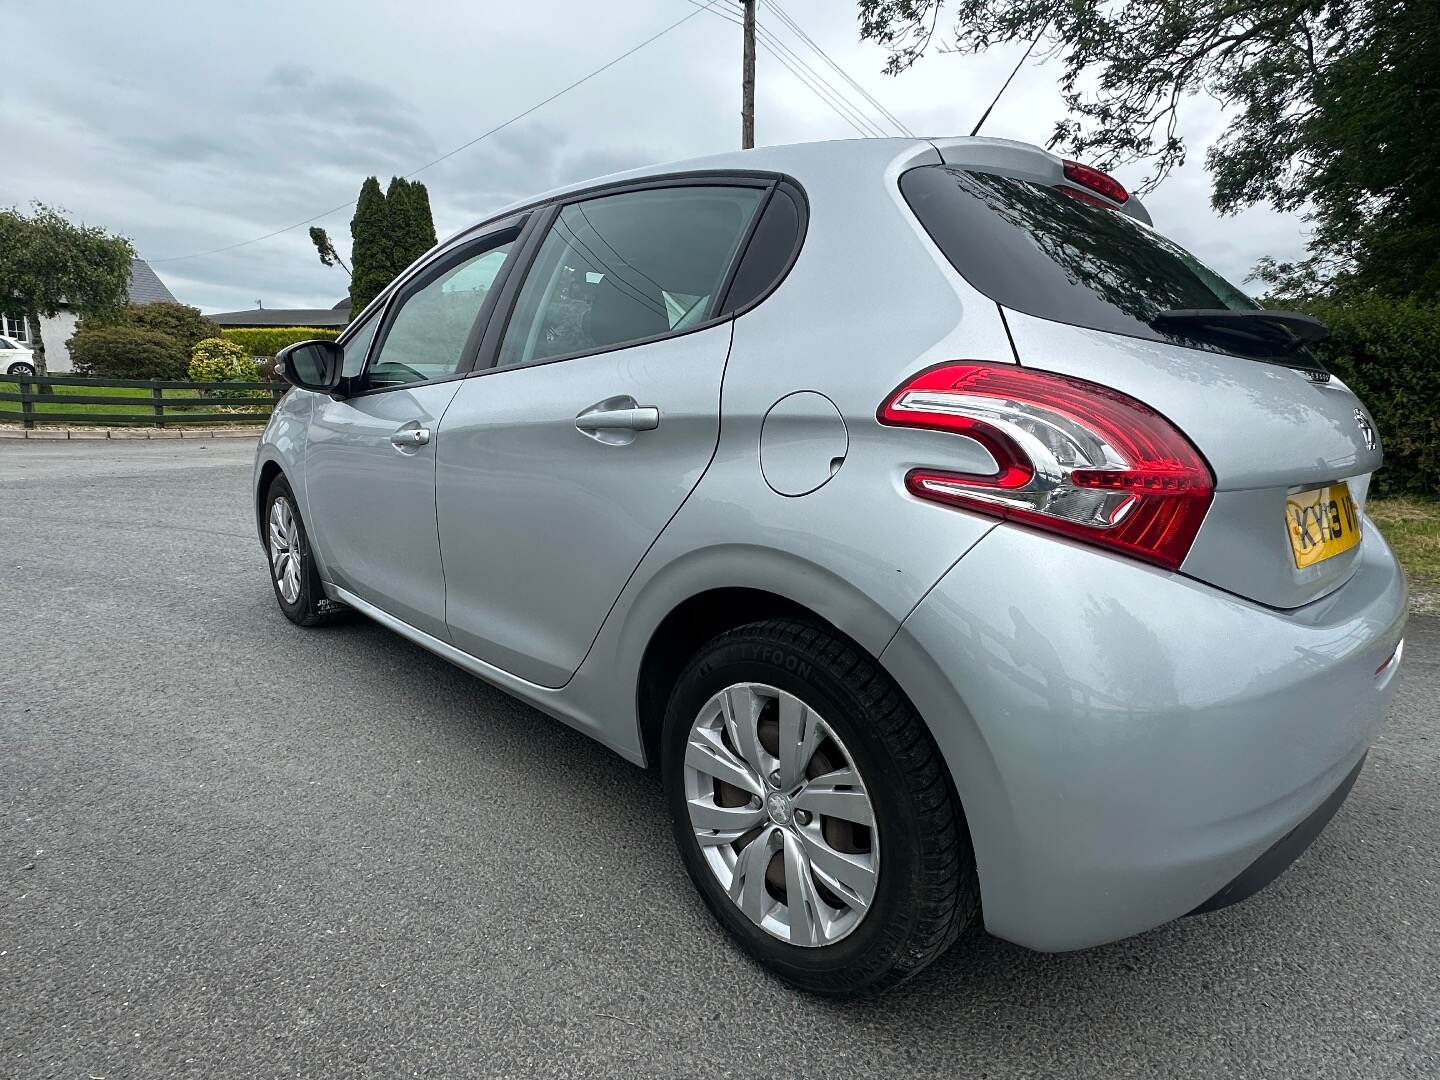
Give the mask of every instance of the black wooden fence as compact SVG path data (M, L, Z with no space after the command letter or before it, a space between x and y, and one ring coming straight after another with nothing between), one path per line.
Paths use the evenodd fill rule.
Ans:
M104 426L123 425L176 426L267 422L271 407L290 386L283 382L205 382L149 380L111 380L80 377L45 377L0 374L0 381L17 383L19 392L0 392L0 403L19 403L19 409L0 408L0 423L21 422L26 429L44 423ZM114 396L98 394L41 392L41 388L59 387L143 389L144 394ZM121 406L143 408L144 412L85 411L74 407L87 405ZM219 412L220 407L254 406L255 411ZM192 391L188 396L167 396L164 391Z

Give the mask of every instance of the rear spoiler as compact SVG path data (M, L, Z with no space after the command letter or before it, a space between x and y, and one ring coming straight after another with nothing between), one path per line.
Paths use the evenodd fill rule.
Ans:
M1108 174L1078 162L1068 161L1037 146L1011 140L982 137L949 137L929 140L945 163L1023 179L1075 193L1079 197L1125 214L1147 225L1153 225L1149 212L1138 197L1129 193Z

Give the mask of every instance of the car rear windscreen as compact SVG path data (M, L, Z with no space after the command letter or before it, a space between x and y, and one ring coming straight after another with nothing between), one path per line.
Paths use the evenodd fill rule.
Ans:
M1161 311L1180 309L1260 310L1259 305L1174 243L1123 213L1092 205L1056 189L1025 180L946 165L915 167L901 176L900 185L908 204L956 270L973 286L1003 306L1047 319L1095 329L1197 347L1217 347L1195 335L1150 325ZM1222 347L1257 358L1295 361L1297 349L1281 350L1275 345L1249 345L1241 350L1227 341Z

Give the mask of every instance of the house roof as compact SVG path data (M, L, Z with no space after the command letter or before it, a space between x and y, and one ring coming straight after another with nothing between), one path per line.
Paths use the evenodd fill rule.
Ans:
M132 263L128 299L131 304L176 303L176 298L148 264L142 258L134 257Z
M219 326L227 328L306 327L342 329L350 323L348 307L344 309L327 308L319 309L268 309L260 308L241 311L208 314L207 318Z

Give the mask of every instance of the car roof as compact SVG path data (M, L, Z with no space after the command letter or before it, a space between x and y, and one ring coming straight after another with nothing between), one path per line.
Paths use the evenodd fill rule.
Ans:
M807 175L819 170L863 171L869 168L882 172L895 160L913 161L916 151L934 150L936 163L968 164L1023 174L1061 172L1062 159L1038 146L1009 139L949 136L945 137L859 138L786 144L733 151L649 165L567 184L512 202L446 238L442 247L515 213L573 193L650 178L689 173L751 171L792 174L804 186ZM1139 200L1134 198L1132 211L1140 211Z

